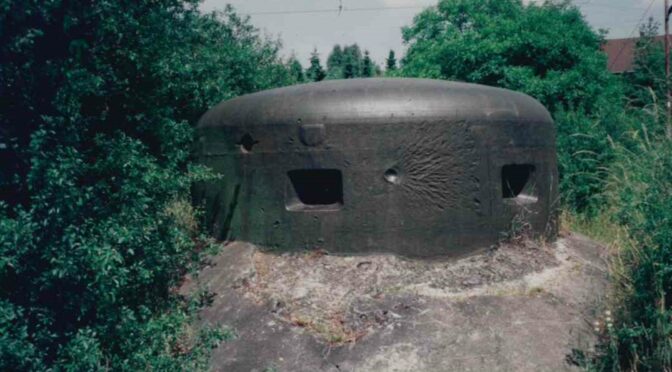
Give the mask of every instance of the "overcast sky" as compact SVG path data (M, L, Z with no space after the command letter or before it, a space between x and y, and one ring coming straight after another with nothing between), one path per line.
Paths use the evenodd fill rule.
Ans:
M339 0L205 0L201 10L208 11L223 9L228 2L241 14L250 14L252 23L266 34L274 38L281 38L284 46L283 55L288 56L294 53L301 62L306 66L311 52L316 47L323 62L334 44L347 44L358 43L362 48L370 51L373 59L381 65L391 48L397 51L397 55L402 55L404 49L401 37L401 27L411 24L414 15L421 11L422 7L435 5L438 0L342 0L343 11L338 14ZM574 0L581 8L588 22L596 29L609 29L608 38L618 38L629 37L636 28L639 20L651 16L661 22L663 18L663 0ZM645 10L651 3L650 9L644 17ZM321 12L330 9L334 11Z

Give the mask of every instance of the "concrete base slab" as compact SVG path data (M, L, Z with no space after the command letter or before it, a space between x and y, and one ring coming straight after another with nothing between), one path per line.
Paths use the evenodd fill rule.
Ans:
M592 323L601 317L601 305L608 283L604 248L579 234L568 234L551 245L522 240L502 245L482 254L455 261L412 260L390 255L334 256L319 252L278 254L265 252L246 242L229 243L197 277L187 281L181 290L186 291L202 286L213 293L213 302L201 315L203 323L226 325L236 330L237 338L221 345L215 350L211 363L213 370L226 371L557 371L576 369L571 360L572 349L589 349L596 339Z

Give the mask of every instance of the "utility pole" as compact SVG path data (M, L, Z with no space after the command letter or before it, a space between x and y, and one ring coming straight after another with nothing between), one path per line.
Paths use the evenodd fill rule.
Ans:
M672 141L672 106L670 88L670 51L669 28L670 13L672 10L669 6L669 0L664 0L665 14L665 36L664 40L665 50L665 71L666 103L666 134L668 139Z

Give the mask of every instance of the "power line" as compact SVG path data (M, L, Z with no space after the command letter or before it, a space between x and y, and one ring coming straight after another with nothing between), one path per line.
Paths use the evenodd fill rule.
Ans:
M430 6L409 6L387 7L350 8L338 6L334 8L316 9L297 10L279 11L269 11L257 12L243 13L243 14L252 16L253 15L279 15L302 14L307 14L330 13L337 14L351 12L385 11L393 10L416 9L424 9Z
M651 1L643 14L637 24L633 29L628 38L631 38L634 34L638 28L649 12L655 0L651 0ZM616 56L613 60L611 64L609 65L609 69L611 69L616 61L618 61L619 58L625 47L626 43L625 44L624 42Z
M613 9L624 10L629 10L627 11L634 10L640 10L643 8L637 7L633 7L617 6L605 4L586 3L584 4L574 4L580 7L597 7Z
M412 10L425 9L432 6L431 5L421 6L408 6L386 7L373 7L351 8L340 5L338 7L318 9L302 9L290 10L268 11L241 13L247 15L276 15L309 14L320 14L326 13L339 14L349 12L389 11L398 10ZM592 3L592 0L581 3L574 4L581 7L598 7L623 10L637 10L642 8L634 7L627 7L604 4L598 4Z

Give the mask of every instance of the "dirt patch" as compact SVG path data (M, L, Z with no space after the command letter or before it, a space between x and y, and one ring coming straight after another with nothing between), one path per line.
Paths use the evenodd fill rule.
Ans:
M252 270L237 280L234 288L264 305L281 320L291 325L304 328L319 339L331 345L338 345L355 342L373 331L384 327L398 319L405 318L420 311L421 307L417 303L422 296L437 297L465 298L488 289L502 291L512 289L497 287L502 283L516 283L527 275L540 272L561 265L553 246L530 240L522 240L515 243L503 244L482 254L455 261L413 260L391 255L343 256L333 256L320 251L314 252L275 254L255 250L252 254ZM520 294L533 294L541 289L524 286Z
M593 324L604 315L603 299L608 283L606 266L607 252L602 246L580 235L569 233L549 245L526 241L501 246L478 255L455 261L412 260L386 255L372 255L351 257L333 256L320 252L281 254L264 253L260 248L246 242L234 242L225 246L197 276L185 282L180 292L202 288L212 293L212 304L201 311L200 319L203 324L218 324L233 328L238 336L234 340L220 344L211 358L211 369L217 371L419 371L577 371L571 360L572 350L587 350L597 341Z

